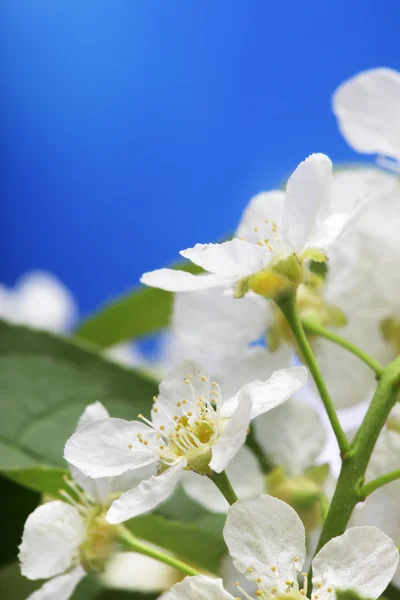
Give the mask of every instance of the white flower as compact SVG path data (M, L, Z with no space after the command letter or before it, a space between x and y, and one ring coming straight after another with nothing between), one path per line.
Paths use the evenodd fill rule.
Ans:
M352 524L360 525L369 524L377 526L394 540L395 544L400 545L400 509L399 505L400 489L400 480L395 480L372 493L363 504L356 507L352 517ZM381 433L371 458L366 474L366 482L370 481L389 472L399 469L400 465L400 430L391 430L385 426ZM400 588L400 568L398 568L394 576L393 583ZM396 413L399 409L400 405L398 405Z
M84 555L81 550L82 544L87 541L96 519L110 503L106 501L113 492L123 492L137 482L138 473L126 473L118 478L103 478L94 480L86 476L75 467L69 465L73 481L67 482L72 492L60 491L67 501L53 501L40 506L29 516L25 524L19 556L22 574L29 579L51 579L29 597L29 600L46 600L54 598L58 600L67 600L86 573L85 567L90 567L90 561L103 561L108 555L114 539L114 533L111 525L101 523L101 543L97 542L96 552L88 556L88 565L80 565ZM99 401L86 408L77 425L77 431L88 424L109 419L109 413ZM78 488L77 483L83 491Z
M324 428L315 409L296 398L291 398L287 402L256 418L252 424L255 436L270 463L276 467L269 476L265 478L253 453L244 446L229 464L226 471L238 497L245 498L257 493L267 492L281 498L295 507L310 529L314 528L319 524L320 518L319 497L328 474L324 467L320 469L313 469L316 460L323 449L326 437ZM196 477L193 473L187 473L182 482L186 493L195 500L213 512L226 512L228 505L208 479Z
M158 463L158 475L144 481L135 489L130 490L113 503L107 514L109 523L118 523L154 508L170 495L187 467L200 473L222 472L230 461L244 444L250 420L284 402L306 382L307 372L303 366L275 372L269 380L247 383L231 398L223 402L220 389L216 382L211 382L207 371L200 365L191 361L184 361L166 377L160 385L160 392L154 403L150 420L141 416L143 423L137 421L129 422L119 419L108 419L95 424L82 427L68 441L65 448L65 458L88 476L95 478L120 475L131 470Z
M81 515L77 508L60 501L54 501L38 507L28 518L25 524L19 556L22 575L30 579L52 578L38 590L29 596L29 600L45 600L49 598L56 598L62 600L67 600L86 573L79 563L79 549L84 540L85 534L85 525Z
M300 589L297 578L302 568L306 554L304 528L295 511L285 503L273 497L264 495L238 501L228 511L227 521L224 530L224 538L237 569L258 586L255 597L261 600L276 598L292 600L304 598L307 589L307 576L304 577L304 587ZM332 539L319 551L313 561L313 582L312 599L335 600L337 590L351 590L363 597L376 600L388 585L398 565L399 553L391 539L374 527L353 527L342 535ZM163 596L163 600L233 600L233 596L224 592L221 581L201 577L187 578ZM250 595L239 588L244 598L251 600Z
M311 316L326 326L335 326L334 307L339 309L347 316L348 324L337 329L339 334L366 351L383 364L387 364L397 354L382 334L381 325L384 318L400 316L400 271L397 267L398 257L398 231L400 227L400 185L397 177L375 168L343 169L334 174L331 194L332 210L339 215L347 208L350 212L358 204L363 203L350 229L345 232L340 244L336 244L331 248L327 280L315 294L308 291L309 285L300 285L297 292L299 312L302 318ZM230 380L231 373L253 371L264 361L268 369L276 368L276 358L283 365L291 364L294 348L285 332L283 319L278 310L263 298L252 293L238 300L218 289L176 293L172 321L172 345L167 349L175 359L188 354L204 362L218 380L224 391L224 379ZM313 337L312 345L332 399L338 408L349 407L370 397L376 386L375 376L371 369L356 357L326 339ZM266 350L263 357L259 348L249 351L248 346L263 338L271 342L271 334L281 330L281 346L273 352ZM237 232L250 220L260 218L260 208L252 201L243 216ZM397 344L400 349L400 335Z
M147 285L173 291L189 291L214 287L224 287L235 286L236 296L243 296L249 288L265 296L273 297L287 287L289 283L298 283L301 279L302 262L308 258L326 260L326 250L342 232L350 215L330 216L330 191L332 179L332 165L329 158L322 154L313 154L301 163L288 180L286 193L277 190L255 196L234 240L220 244L199 244L180 253L210 274L197 277L186 272L163 269L144 274L140 280Z
M351 78L340 85L335 92L332 100L333 110L338 120L339 127L348 144L360 153L377 154L390 158L400 161L400 125L398 114L400 103L400 73L390 68L377 68L362 72Z
M63 284L55 277L49 273L38 271L33 271L20 278L13 290L2 285L0 287L0 317L10 321L52 331L60 332L70 328L77 315L77 309L76 304L71 294Z

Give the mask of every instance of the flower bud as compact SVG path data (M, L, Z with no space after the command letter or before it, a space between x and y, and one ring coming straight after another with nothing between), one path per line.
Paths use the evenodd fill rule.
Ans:
M93 571L98 572L103 571L106 563L113 553L119 549L118 540L118 527L107 522L103 514L98 514L87 521L88 522L85 539L80 548L80 553L81 563L87 572Z
M311 476L303 475L287 476L283 467L276 467L267 477L267 488L269 494L282 500L294 508L303 522L307 531L311 531L320 525L321 520L320 505L320 499L321 489L320 485L313 480Z

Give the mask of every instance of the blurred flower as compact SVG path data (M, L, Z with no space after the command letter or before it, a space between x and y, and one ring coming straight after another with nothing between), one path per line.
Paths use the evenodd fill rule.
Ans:
M400 125L398 117L398 108L400 104L400 73L390 68L376 68L359 73L343 83L336 90L332 99L333 110L338 120L340 130L349 145L359 152L370 154L376 154L394 159L397 163L397 169L399 169L400 153ZM391 163L385 162L386 167ZM396 162L392 165L396 168Z
M73 325L77 315L77 306L71 294L61 281L49 273L38 271L33 271L26 274L19 279L14 288L8 288L4 285L0 285L0 317L9 321L55 332L61 332L67 330Z
M67 460L90 477L116 476L147 465L158 463L158 473L123 495L113 503L107 514L110 523L119 523L154 508L171 494L187 467L202 475L222 472L244 443L250 420L284 402L307 381L307 370L303 367L296 367L275 372L269 380L247 383L230 399L223 402L220 389L216 382L211 382L208 372L200 365L191 361L184 361L172 371L160 385L160 392L154 403L150 420L138 415L144 422L129 422L119 419L109 419L80 428L67 442L64 455Z
M351 523L357 525L371 524L376 526L392 538L396 544L400 546L400 509L399 505L400 489L400 480L395 480L372 493L363 504L357 506L353 514ZM392 471L399 469L400 465L400 420L398 420L400 405L398 405L389 419L389 427L385 427L381 433L371 458L365 477L367 482ZM393 583L400 588L400 568L398 568L394 576Z

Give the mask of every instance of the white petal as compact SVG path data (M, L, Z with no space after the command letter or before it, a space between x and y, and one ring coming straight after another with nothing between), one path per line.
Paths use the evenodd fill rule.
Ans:
M124 493L119 499L113 502L108 512L106 517L109 522L114 524L122 522L149 511L156 507L170 496L178 482L186 465L186 461L181 461L169 468L160 475L153 476L146 480L141 482L136 488Z
M86 574L83 568L80 565L71 571L65 574L55 577L46 583L40 588L29 596L26 600L68 600L80 582Z
M354 356L326 340L320 339L315 340L315 351L320 369L324 378L332 399L336 407L340 409L352 406L362 401L370 398L376 386L374 373L363 363ZM345 335L350 328L345 327L339 334L345 339L352 339ZM357 324L357 320L352 324L361 326L368 327L368 321L362 323L362 318ZM366 346L368 349L372 347Z
M77 509L61 501L55 501L40 506L30 515L25 523L21 545L19 547L19 558L21 565L21 574L30 579L38 579L51 577L60 574L70 567L71 563L78 553L78 549L83 540L85 532L84 522Z
M173 337L168 351L179 357L189 356L209 366L216 378L223 366L224 358L238 353L236 349L239 344L244 346L260 337L266 329L270 312L269 305L264 298L255 294L247 294L244 298L234 299L233 294L227 295L223 289L210 289L200 291L175 294L172 321Z
M106 420L82 427L67 441L64 452L64 458L85 474L93 478L120 475L125 472L149 465L158 459L154 447L156 440L156 432L140 422L134 421L130 422L120 419L110 418ZM138 441L139 432L150 443L146 446Z
M269 588L288 579L294 580L295 571L300 570L304 562L306 554L305 541L305 529L295 510L282 501L267 495L260 495L251 498L240 500L229 508L226 523L223 534L230 553L238 570L246 575L249 580L254 581L259 577L263 578L261 585ZM250 566L254 570L251 572L246 571ZM271 567L276 567L275 571L271 571Z
M79 419L76 430L80 429L82 426L104 420L110 418L109 412L106 409L101 402L96 402L87 406Z
M338 124L342 134L350 145L359 152L366 153L376 153L396 158L400 157L400 123L398 117L398 108L400 104L400 73L392 69L386 68L379 68L365 71L360 73L341 84L336 90L332 99L333 110L338 120Z
M283 236L291 251L300 252L304 248L309 237L316 232L317 228L327 216L330 204L330 192L332 180L332 164L329 158L323 154L312 154L298 166L289 179L287 184L282 229L283 227Z
M399 560L399 552L391 539L378 529L372 526L352 527L342 535L331 539L318 553L313 561L313 583L321 582L324 586L334 588L331 594L325 591L324 598L335 598L335 590L352 590L364 598L376 599L380 596L390 582L396 570Z
M236 406L236 399L235 395L239 389L247 383L257 380L262 380L272 375L273 373L284 365L290 364L292 351L289 345L283 344L280 348L271 353L268 349L259 346L251 347L247 347L239 352L236 346L234 355L225 358L221 365L216 377L221 388L224 397L228 398L224 403L224 414L228 415L232 413Z
M164 268L145 273L141 276L140 281L145 285L173 292L180 292L191 291L216 287L221 287L228 286L234 282L227 279L213 275L194 275L190 273L171 269Z
M307 243L307 248L316 248L322 250L328 250L334 242L338 242L357 217L357 210L355 209L353 213L341 214L333 214L329 215L310 238Z
M174 585L171 590L163 594L159 600L234 600L233 596L224 590L221 579L215 580L203 575L198 575L193 577L187 577L181 582Z
M218 275L224 277L240 278L258 271L262 269L268 254L268 250L254 244L238 239L233 240L219 244L197 244L193 247L180 252L181 255L210 272Z
M358 505L354 511L351 520L351 525L373 525L382 531L392 539L397 546L400 546L400 512L398 506L398 491L396 495L387 493L387 488L392 486L396 483L394 482L378 490L368 497L364 503ZM400 589L400 567L398 567L393 579L393 584Z
M284 207L285 192L278 190L260 193L252 198L246 208L242 216L237 230L235 234L237 238L244 239L249 242L256 244L260 241L267 241L274 247L276 243L275 237L275 233L272 229L273 225L276 225L278 233L281 229L282 219Z
M184 360L169 372L160 384L158 398L152 410L152 421L157 425L164 425L166 431L175 427L174 416L181 417L186 412L190 410L196 419L196 415L200 415L200 408L197 404L201 395L207 402L210 396L211 387L210 376L208 372L202 365L191 360ZM185 401L182 407L177 404Z
M256 381L245 384L239 391L236 396L223 404L222 415L227 416L237 403L242 401L245 398L250 400L252 406L251 415L251 420L272 409L286 401L307 382L307 369L302 366L276 370L267 381Z
M366 474L366 482L370 481L387 473L396 470L400 468L400 435L398 431L384 428L381 432L369 463ZM396 500L400 497L400 478L384 486L385 494Z
M227 465L226 472L228 477L238 498L244 498L256 493L261 493L265 490L264 477L257 460L253 453L245 446L239 449L234 459ZM207 477L199 475L191 471L183 473L182 484L185 491L190 497L212 512L221 513L226 512L229 506L227 502L211 480Z
M68 465L72 477L77 484L83 489L90 499L98 503L103 503L113 494L119 492L124 492L137 486L141 481L150 477L155 474L156 466L154 462L154 464L139 468L127 472L115 477L107 477L93 478L85 475L77 468L70 464Z
M214 471L218 473L222 472L238 451L245 443L251 415L252 406L251 399L247 397L243 397L239 402L235 412L228 420L226 425L216 442L212 447L212 458L210 462L210 468Z
M288 474L295 475L303 474L305 470L313 466L317 458L323 449L326 437L324 428L317 411L306 403L295 398L291 398L283 404L275 408L270 412L259 417L254 421L253 425L256 438L267 456L277 465L284 466Z

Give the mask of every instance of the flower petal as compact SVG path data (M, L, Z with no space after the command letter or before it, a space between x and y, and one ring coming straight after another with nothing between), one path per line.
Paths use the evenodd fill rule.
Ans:
M223 414L229 415L233 413L236 406L236 399L235 395L239 389L249 382L272 376L275 371L280 369L284 364L290 364L292 351L289 345L284 344L274 352L260 346L247 347L238 354L237 347L234 348L235 353L225 359L221 364L217 379L222 391L223 397L228 398L223 404ZM268 304L264 307L268 310Z
M107 477L93 478L85 475L73 465L69 464L69 469L72 477L77 484L84 490L88 497L97 503L104 503L112 494L120 492L121 493L136 487L139 483L155 474L156 468L155 463L123 473L119 476L111 477Z
M312 154L298 166L289 179L287 185L282 227L284 239L292 252L301 252L312 233L316 233L318 227L328 215L330 203L330 192L332 180L332 162L325 154Z
M243 397L238 404L236 410L232 416L228 420L227 424L218 438L216 442L212 447L212 458L210 462L210 468L218 473L222 472L238 451L245 443L250 420L252 406L250 398Z
M159 395L152 411L152 421L157 425L164 425L166 431L175 426L174 416L182 417L188 410L194 414L193 419L200 415L202 409L197 405L199 397L203 397L207 402L210 396L211 386L209 373L202 365L191 360L184 360L177 366L168 373L159 386Z
M187 577L181 582L174 585L171 590L163 594L159 600L234 600L233 596L223 589L222 579L215 580L203 575L198 575L191 577Z
M306 403L291 397L287 402L275 408L271 412L261 415L254 421L253 425L256 438L268 458L272 459L275 465L282 465L290 475L299 475L315 464L315 460L323 450L326 437L324 428L317 411Z
M241 402L245 398L250 400L252 406L251 415L251 420L288 400L293 394L306 384L307 380L307 369L302 366L276 370L267 381L256 381L245 384L234 397L223 404L222 413L224 417L229 415L237 404Z
M253 197L250 201L242 215L238 228L235 234L237 238L243 239L256 245L259 241L266 243L266 241L274 248L276 243L275 234L272 228L275 224L278 232L281 228L284 206L285 192L278 190L274 190L269 192L263 192Z
M216 287L224 287L235 282L213 275L194 275L188 272L165 268L145 273L141 276L140 281L145 285L173 292L180 292L191 291Z
M113 502L106 516L107 520L113 524L120 523L151 510L157 506L171 495L181 476L182 472L186 465L186 461L182 460L159 475L153 476L146 480L141 482L136 488L124 493L120 498Z
M390 68L378 68L362 72L342 83L336 90L332 99L332 108L338 120L338 124L341 132L350 146L361 153L376 153L396 158L400 157L400 123L398 117L398 108L400 104L400 73Z
M396 546L400 546L400 512L398 508L398 501L399 495L387 493L387 488L396 485L397 481L390 484L378 490L368 497L364 503L358 505L354 511L351 520L351 525L373 525L390 537L395 542ZM393 584L400 589L400 567L398 566L393 578Z
M398 431L384 428L380 434L369 463L366 474L366 482L372 480L392 471L399 469L400 465L400 435ZM397 501L400 496L400 478L384 486L385 494Z
M273 588L288 579L293 580L297 571L301 569L306 555L304 526L294 509L280 500L267 495L259 495L251 498L240 500L229 508L225 527L223 532L224 538L235 565L240 572L245 574L249 580L254 581L259 577L263 578L260 587Z
M67 570L78 553L79 546L84 539L85 529L83 520L76 508L61 501L54 501L37 507L34 512L30 514L25 524L21 543L19 547L19 557L22 575L30 579L50 578Z
M65 574L53 578L42 586L28 597L27 600L54 600L55 598L58 600L68 600L80 582L87 574L79 564L75 569Z
M261 493L265 490L264 476L259 466L258 461L254 455L246 446L242 446L239 450L234 458L227 466L226 472L235 492L239 498L246 497L256 493ZM207 477L199 475L191 471L183 473L182 484L185 491L189 496L212 512L221 513L226 512L229 506L227 502L211 480Z
M375 599L380 596L390 582L396 570L399 560L399 552L391 539L373 525L364 527L352 527L342 535L331 539L318 553L313 560L313 583L321 583L324 587L333 589L330 595L326 593L325 598L335 598L335 590L351 590L357 593L360 597Z
M260 296L250 293L238 300L221 289L211 289L199 291L175 294L172 321L172 328L173 334L167 354L181 358L185 356L189 356L210 366L215 377L223 367L223 363L228 356L237 355L237 345L245 346L249 343L259 338L266 329L270 312L268 303Z
M156 432L145 425L135 421L129 422L121 419L111 418L96 423L83 426L66 442L64 453L64 458L86 475L95 478L99 477L114 476L154 463L158 458L154 448L156 441ZM139 442L138 433L149 442L147 446Z
M85 425L93 423L104 420L110 418L109 412L106 409L101 402L96 402L87 406L79 419L76 429L77 430Z
M197 265L214 274L224 277L240 278L249 275L262 269L269 254L268 250L254 244L238 239L233 240L219 244L198 244L179 253L190 260Z

